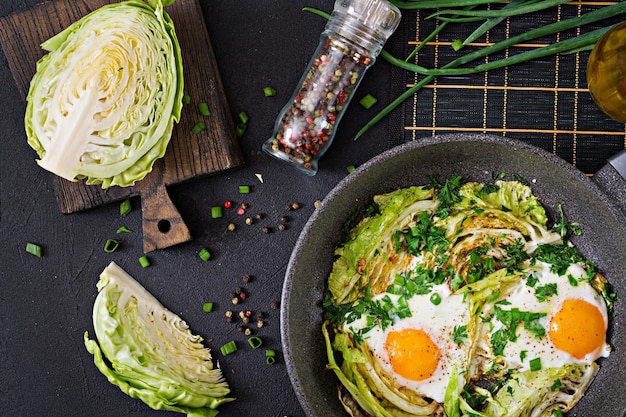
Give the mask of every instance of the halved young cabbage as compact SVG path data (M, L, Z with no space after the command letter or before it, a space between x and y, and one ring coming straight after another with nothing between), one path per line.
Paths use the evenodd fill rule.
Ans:
M235 399L229 396L230 390L219 367L214 367L210 350L204 347L200 336L192 334L184 321L166 308L140 284L113 261L102 273L97 286L99 293L94 303L93 322L97 340L90 340L87 331L83 337L87 350L93 355L96 366L107 378L109 382L117 386L128 395L141 400L153 409L174 411L197 417L212 417L217 415L217 406Z
M130 186L150 172L155 161L164 155L172 134L174 124L179 121L182 108L183 82L182 57L173 22L162 7L174 2L171 0L127 1L103 6L77 21L41 45L49 53L40 59L28 93L25 117L25 126L29 144L39 155L38 165L69 181L85 178L88 184L101 184L104 189L114 185Z

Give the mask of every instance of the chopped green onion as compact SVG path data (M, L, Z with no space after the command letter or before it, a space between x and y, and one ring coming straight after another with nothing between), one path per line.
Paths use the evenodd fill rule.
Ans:
M248 344L254 349L255 349L259 348L262 344L262 340L260 337L256 336L253 336L248 339Z
M132 208L130 199L127 198L120 203L120 207L119 208L121 217L122 216L126 216L130 213Z
M238 123L236 127L236 136L237 138L241 138L246 131L247 129L247 124L245 123Z
M183 104L187 105L190 104L191 98L188 92L185 90L183 94L183 100L182 98Z
M241 122L241 123L245 124L249 121L249 117L248 117L247 113L242 111L242 112L239 113L239 118Z
M221 206L213 206L211 209L211 218L221 218L223 215L223 211Z
M463 48L464 44L462 40L458 39L451 43L452 48L456 51L458 51Z
M270 97L275 96L276 92L276 91L273 87L269 86L267 86L263 88L264 95L267 97Z
M146 268L150 266L151 265L150 261L146 255L143 256L139 258L139 262L142 267L142 268Z
M361 99L359 103L366 109L370 109L377 101L375 97L368 93L368 94Z
M132 230L125 226L122 226L118 228L116 232L117 234L124 233L131 233L132 231Z
M211 302L207 302L203 304L203 311L207 313L212 311L213 309L213 303Z
M225 356L233 353L237 351L237 347L234 341L231 341L220 347L221 354Z
M211 114L210 110L209 109L208 104L204 102L200 102L199 104L198 102L198 109L200 113L204 116L210 116Z
M206 127L205 123L201 121L202 122L198 122L192 129L193 134L197 134L206 129Z
M542 358L538 357L533 359L529 361L530 371L534 372L538 371L542 369L541 359Z
M246 185L240 185L239 188L239 193L242 194L249 194L250 192L250 187Z
M204 248L202 248L198 253L198 255L202 260L206 262L207 261L211 258L211 254L208 249Z
M356 168L355 165L348 165L346 168L348 173L352 173Z
M563 413L560 409L556 409L555 411L554 409L553 416L556 417L564 417Z
M271 349L267 349L269 350L266 350L266 363L269 365L271 365L275 363L276 359L276 355L274 350Z
M107 253L111 253L118 249L119 245L120 245L120 241L113 239L108 239L105 244L104 247L104 251Z
M550 388L553 391L561 387L562 385L561 381L558 377L553 383Z
M442 302L441 297L438 293L434 293L430 296L430 300L433 305L438 305Z
M27 244L26 242L26 252L35 256L40 257L41 257L42 253L42 249L39 245L32 243L28 242Z

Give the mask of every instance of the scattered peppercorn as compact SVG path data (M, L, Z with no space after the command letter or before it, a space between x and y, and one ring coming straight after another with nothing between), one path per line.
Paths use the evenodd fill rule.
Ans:
M237 214L240 216L244 215L245 213L245 209L243 207L239 207L237 210Z
M246 336L250 336L252 334L252 330L250 328L246 328L244 332L244 333Z
M253 218L249 217L245 219L245 223L248 225L252 225L254 222Z
M255 215L255 217L258 221L259 220L263 219L263 214L259 213Z
M251 276L247 274L246 274L242 277L242 281L245 283L247 283L251 281Z
M229 231L234 231L236 229L236 225L234 223L230 223L227 228L228 228Z
M242 203L240 206L241 208L245 210L249 208L249 205L246 203Z
M224 208L228 208L227 209L232 207L232 202L230 200L226 200L223 204Z
M258 320L257 322L257 326L258 328L262 328L264 324L265 323L261 320Z
M286 229L286 225L281 223L278 227L278 228L280 231L284 231Z
M286 216L281 216L280 221L284 223L288 222L289 220L290 219Z
M258 311L256 315L258 319L263 319L264 317L264 316L263 312Z
M244 332L245 328L245 327L240 325L240 326L237 327L237 330L240 332Z
M285 210L287 211L291 211L292 209L292 205L289 204L285 206Z
M314 202L314 207L317 208L321 205L321 199L320 201L319 199Z
M231 299L232 303L236 305L237 304L238 304L240 300L238 296L237 295L233 293L232 295L231 293Z
M263 227L262 231L267 234L271 233L271 229L268 227Z
M291 208L294 210L296 210L300 208L300 207L299 203L295 202L293 204L292 202Z
M279 305L279 301L272 301L270 304L271 309L278 309L280 304Z

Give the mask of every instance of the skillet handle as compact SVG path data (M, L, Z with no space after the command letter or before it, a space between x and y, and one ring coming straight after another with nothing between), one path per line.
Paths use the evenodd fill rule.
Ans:
M615 169L626 182L626 150L624 150L610 158L608 161Z
M609 159L607 164L603 167L593 176L593 180L612 201L621 209L622 213L626 216L626 150L624 150Z

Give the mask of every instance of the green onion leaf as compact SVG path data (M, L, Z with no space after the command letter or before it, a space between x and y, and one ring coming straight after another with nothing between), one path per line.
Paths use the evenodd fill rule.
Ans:
M182 98L183 104L187 105L190 104L191 100L191 97L187 91L185 90L183 94L183 100Z
M266 350L266 362L268 365L272 365L275 363L276 359L276 355L274 350L270 349Z
M438 293L432 293L430 297L430 300L433 305L438 305L442 302L441 297Z
M120 226L116 231L117 234L124 233L131 233L132 231L132 230L125 226Z
M348 173L351 173L357 168L353 165L348 165L346 168Z
M131 203L130 199L127 198L120 203L120 208L119 206L120 214L121 216L125 216L129 214L131 211L132 210Z
M242 123L237 124L236 129L236 136L237 138L241 138L246 131L247 129L247 124L242 122Z
M255 349L259 348L262 344L262 340L260 337L256 336L253 336L248 339L248 344L254 349Z
M533 359L529 362L530 367L530 371L534 372L538 371L542 369L541 359L542 358L538 357Z
M211 113L207 104L208 103L202 102L201 102L197 104L199 112L204 116L208 116L207 117L211 115Z
M271 97L275 96L276 92L276 91L273 87L269 86L267 86L263 88L264 95L267 97Z
M192 129L192 133L197 134L206 129L206 126L204 122L198 122Z
M28 242L27 244L26 242L26 252L35 256L40 257L42 256L42 250L41 246L33 243Z
M223 215L223 211L221 206L213 206L211 209L211 218L221 218Z
M108 239L105 244L104 247L104 251L107 253L111 253L118 249L119 245L120 245L120 241L113 239Z
M143 256L139 258L139 262L142 267L142 268L146 268L150 266L151 265L150 261L146 255Z
M213 309L213 303L211 302L207 302L203 304L203 311L207 313L212 311Z
M368 93L367 95L362 98L359 102L365 109L369 109L378 101L375 97Z
M240 114L238 115L241 122L241 123L245 124L249 121L249 117L248 117L247 113L242 111L242 112L238 113Z
M220 347L221 354L225 356L233 353L237 351L237 347L234 341L231 341Z
M239 188L239 193L242 194L249 194L250 192L250 187L246 185L240 185Z
M211 258L211 254L208 249L204 248L202 248L198 253L198 255L202 260L206 262L207 261Z

